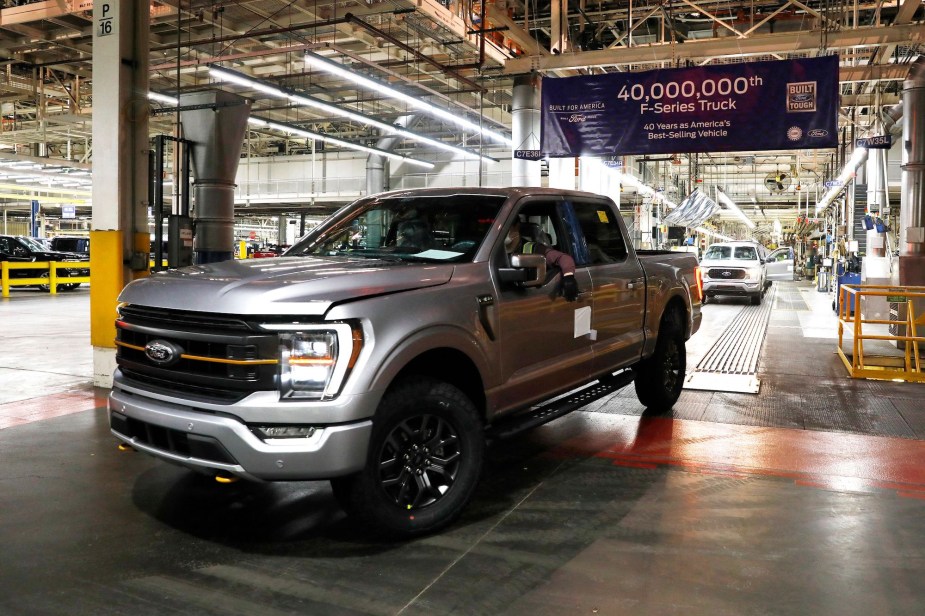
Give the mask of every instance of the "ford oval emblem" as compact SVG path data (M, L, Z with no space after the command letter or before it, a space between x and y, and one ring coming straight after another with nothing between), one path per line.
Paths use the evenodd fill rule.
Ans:
M732 274L732 272L728 271L723 271L722 274L725 277L730 277Z
M178 361L183 353L183 349L177 345L166 340L153 340L147 343L144 348L146 357L153 363L159 366L166 367L172 365Z
M828 131L824 129L813 129L808 132L808 136L816 138L824 137L828 136Z

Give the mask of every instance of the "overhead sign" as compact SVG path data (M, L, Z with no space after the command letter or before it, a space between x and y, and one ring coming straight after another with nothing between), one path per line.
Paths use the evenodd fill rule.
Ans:
M869 149L889 149L892 145L892 135L889 134L885 135L856 139L855 146L858 147L863 147Z
M687 152L713 152L821 148L835 147L837 143L838 56L827 56L818 58L734 64L562 78L545 77L542 86L542 119L541 152L551 157L601 156Z
M76 205L61 205L61 219L71 219L76 218Z
M118 5L118 0L110 0L107 2L102 2L95 12L96 30L96 35L100 37L112 35L118 33L118 23L116 16Z
M514 158L519 159L533 161L537 161L543 158L541 151L537 149L532 150L514 150Z

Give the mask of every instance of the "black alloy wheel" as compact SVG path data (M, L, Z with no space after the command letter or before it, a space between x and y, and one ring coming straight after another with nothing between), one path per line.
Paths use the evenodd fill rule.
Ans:
M398 383L384 396L374 417L365 468L357 473L331 480L334 496L348 513L379 533L387 536L412 537L432 532L449 524L459 516L475 490L481 471L485 446L484 427L476 407L463 392L451 384L423 376L407 377Z
M672 312L663 316L655 349L652 355L634 367L635 376L634 383L638 400L649 409L657 411L668 411L680 397L686 373L686 347L679 312Z
M384 440L378 456L379 479L380 485L390 500L400 507L410 510L427 507L437 502L452 488L458 474L461 455L460 440L453 426L437 416L424 414L412 417L397 424Z

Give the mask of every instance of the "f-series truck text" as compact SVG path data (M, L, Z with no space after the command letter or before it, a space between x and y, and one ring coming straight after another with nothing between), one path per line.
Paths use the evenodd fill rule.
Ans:
M364 198L341 209L278 258L221 262L155 274L127 285L121 295L117 323L117 368L109 401L111 429L116 438L135 449L219 478L264 481L330 480L336 498L347 511L379 531L402 537L431 532L452 522L469 502L481 474L487 441L537 425L582 406L563 394L585 387L634 385L639 400L649 408L670 408L680 395L686 368L685 342L701 325L701 296L696 258L688 253L634 250L618 209L611 199L587 193L537 188L456 188L391 192ZM574 257L578 298L567 302L561 293L562 273L540 254L507 254L504 238L516 220L525 241L544 244Z

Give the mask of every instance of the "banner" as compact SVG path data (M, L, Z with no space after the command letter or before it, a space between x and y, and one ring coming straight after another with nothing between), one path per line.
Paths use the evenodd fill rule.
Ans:
M817 58L747 63L562 78L545 77L542 83L541 151L547 157L601 156L690 152L714 152L828 148L837 146L838 77L838 56Z

